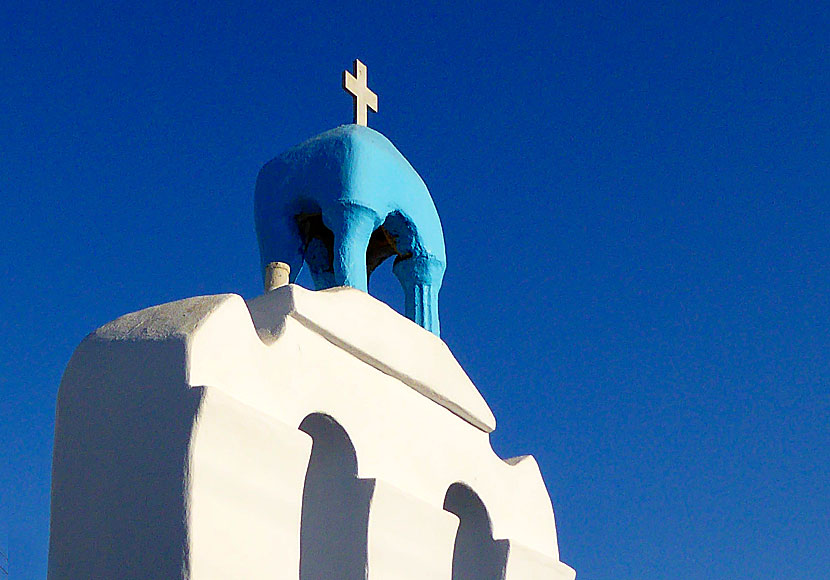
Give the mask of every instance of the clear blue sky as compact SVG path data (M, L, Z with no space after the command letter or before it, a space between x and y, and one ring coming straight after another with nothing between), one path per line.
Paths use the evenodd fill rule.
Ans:
M539 461L556 508L562 557L584 580L826 578L830 567L830 106L830 8L823 2L542 3L248 2L220 3L33 3L14 0L0 4L0 222L2 229L0 320L0 424L4 462L0 546L9 551L13 579L44 578L54 401L63 367L87 332L126 312L192 295L234 292L250 298L261 291L252 204L254 179L262 163L310 136L350 120L351 99L340 89L340 73L357 56L365 62L381 108L369 121L395 143L429 185L443 222L449 263L441 298L442 335L492 407L499 422L492 444L503 457L532 452ZM375 285L377 293L397 299L387 267Z

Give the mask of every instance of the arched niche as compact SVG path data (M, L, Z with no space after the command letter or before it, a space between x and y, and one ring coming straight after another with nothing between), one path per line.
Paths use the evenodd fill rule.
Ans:
M453 483L445 494L444 509L456 515L460 521L454 545L452 568L452 580L500 580L504 578L510 542L506 540L494 540L492 536L492 525L485 505L474 491L462 483Z
M362 480L357 477L357 459L355 450L346 431L330 416L318 413L305 417L299 429L311 436L313 444L304 484L301 521L300 580L365 580L367 565L367 543L369 510L374 484L372 480Z

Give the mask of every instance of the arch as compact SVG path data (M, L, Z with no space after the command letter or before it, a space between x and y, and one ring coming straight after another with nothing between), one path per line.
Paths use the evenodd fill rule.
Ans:
M312 437L313 444L303 490L301 524L300 559L300 580L364 580L366 576L369 507L374 487L374 481L358 479L356 451L346 431L330 416L315 412L305 418L299 428Z
M446 258L442 227L432 198L423 180L389 140L367 127L346 125L319 135L287 151L264 166L258 175L255 196L255 218L263 272L268 263L275 261L287 262L291 267L290 282L294 283L303 263L308 264L316 290L348 285L367 292L370 272L386 259L395 256L393 271L404 291L404 310L406 317L439 336L438 297L446 265Z
M366 270L366 286L368 291L371 286L374 274L393 257L396 265L406 260L419 261L417 248L421 245L417 230L400 212L394 211L387 215L381 224L374 229L369 237L365 254ZM314 213L300 213L295 218L302 246L302 263L308 265L314 289L323 290L337 286L335 279L335 234L328 226L319 207ZM397 311L406 313L408 289L411 282L401 275L402 269L399 265L388 269L388 276L397 278L397 285L401 288L403 300L399 307L390 303ZM379 277L387 279L385 268ZM412 320L416 316L412 299Z
M453 483L445 494L444 509L456 515L460 521L454 545L452 568L452 580L502 580L505 574L509 545L508 540L494 540L492 536L492 524L485 505L476 493L469 487L461 483Z

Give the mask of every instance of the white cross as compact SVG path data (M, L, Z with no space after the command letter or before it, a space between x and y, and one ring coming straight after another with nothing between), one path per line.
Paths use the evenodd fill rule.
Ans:
M354 107L354 123L360 125L367 126L368 114L367 108L371 108L374 112L378 111L378 96L367 87L367 67L359 60L355 58L354 65L354 76L348 71L344 71L343 76L343 87L345 91L353 95Z

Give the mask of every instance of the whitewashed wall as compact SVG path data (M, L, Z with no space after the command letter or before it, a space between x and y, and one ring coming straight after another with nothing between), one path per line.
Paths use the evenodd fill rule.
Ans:
M571 580L575 572L559 561L553 510L537 465L531 456L502 461L491 449L488 434L496 422L483 399L442 341L362 291L344 288L313 293L291 284L246 303L237 295L197 297L128 314L85 338L70 361L59 391L54 459L49 580L166 578L213 579L297 578L301 580L340 579Z

